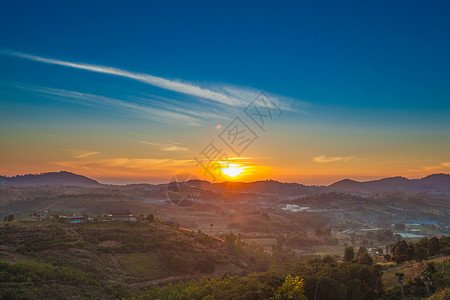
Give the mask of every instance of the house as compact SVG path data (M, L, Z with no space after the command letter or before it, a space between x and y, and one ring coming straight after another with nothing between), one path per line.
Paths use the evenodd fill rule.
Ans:
M84 223L86 221L84 217L82 216L69 216L67 217L66 218L66 219L69 224L73 224Z
M109 219L115 221L120 221L137 222L137 219L131 211L130 209L123 209L119 210L111 210L108 214Z

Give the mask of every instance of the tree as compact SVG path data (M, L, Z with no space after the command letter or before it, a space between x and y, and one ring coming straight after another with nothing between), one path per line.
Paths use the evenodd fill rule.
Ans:
M414 243L410 242L408 245L407 252L408 260L410 260L414 258L415 256L415 247Z
M372 265L373 261L373 260L370 255L366 252L364 252L360 255L359 255L357 259L360 264L371 265Z
M426 249L422 248L418 248L415 252L415 260L421 264L422 264L423 260L425 260L427 257L427 253Z
M440 249L440 243L438 238L437 237L433 237L428 240L428 251L430 255L435 255L439 253Z
M436 273L436 268L434 262L428 262L425 271L430 273L431 274L432 274Z
M327 264L329 264L335 262L335 258L334 260L333 256L329 255L325 255L323 258L323 262Z
M429 286L431 286L431 273L426 271L424 271L423 273L422 271L422 276L424 280L424 283L426 287L427 291L427 297L430 297L430 291Z
M350 262L354 259L355 255L354 248L353 246L350 246L345 248L344 257L344 261L349 262Z
M307 300L306 296L304 294L304 281L298 277L293 278L290 274L285 278L285 281L282 286L277 289L274 299L279 300Z
M153 222L154 220L154 215L152 214L148 214L146 218L148 220L146 221Z
M402 241L399 241L395 244L394 245L392 249L393 255L393 260L398 264L400 264L407 260L408 260L408 245L405 240L400 240Z
M428 240L427 238L423 238L421 239L415 243L415 254L414 256L415 260L422 264L423 260L426 260L428 256Z
M400 283L401 290L403 299L405 299L405 298L403 290L403 281L404 273L400 271L397 271L395 275L398 279L398 283Z
M12 214L7 217L7 222L15 221L14 220L14 215Z
M364 253L367 253L367 249L363 246L362 246L358 249L357 256L358 257Z

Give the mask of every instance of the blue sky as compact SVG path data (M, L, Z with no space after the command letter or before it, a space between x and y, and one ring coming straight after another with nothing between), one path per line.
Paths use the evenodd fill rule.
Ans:
M287 168L293 162L271 162L274 178L302 181L309 175L335 179L340 176L372 177L392 175L419 176L430 170L447 171L450 105L450 3L446 1L379 1L375 2L347 1L343 3L329 1L305 2L254 2L98 1L46 1L12 2L0 1L0 119L4 166L1 172L8 175L70 166L53 163L67 160L73 151L102 154L104 159L191 159L217 132L216 125L225 125L260 91L266 91L286 112L273 131L250 154L255 157L297 156L294 171ZM339 158L358 157L375 165L387 157L398 162L412 148L418 151L408 159L416 163L378 170L368 174L354 166L321 166L316 172L313 158L322 156ZM139 150L130 150L119 153L96 150L95 142L99 137L112 136L107 142L114 147L131 136L135 139L145 138L155 144L175 144L190 151L164 151L161 147L145 154ZM55 159L40 155L17 154L17 146L34 145L38 154L52 148ZM287 153L273 153L270 144L297 139L294 147L301 147L305 152L288 147ZM376 145L382 145L385 153L378 157L367 149L357 147L367 136ZM35 129L38 136L59 135L69 137L60 144L41 139L37 142L29 135ZM78 166L89 174L103 178L85 165ZM137 179L160 177L142 173ZM319 147L320 138L331 141ZM30 161L29 167L22 166L19 161ZM84 134L92 138L75 138ZM342 159L341 164L355 159ZM348 148L339 146L344 141Z

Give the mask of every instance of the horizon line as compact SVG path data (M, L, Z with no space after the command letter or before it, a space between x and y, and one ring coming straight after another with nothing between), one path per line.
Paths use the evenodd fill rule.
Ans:
M213 182L203 179L192 179L210 183L211 184L233 183L240 184L253 183L258 182L271 181L288 184L298 184L308 186L329 186L335 183L340 182L344 180L349 180L361 183L368 182L376 181L384 179L397 178L404 178L408 180L418 180L426 178L435 175L445 175L450 176L450 173L444 173L434 173L421 177L414 178L410 178L403 176L398 176L380 177L377 179L373 179L365 181L360 181L349 178L343 178L327 185L325 184L305 184L298 182L294 182L282 181L271 179L266 179L251 181L235 181L227 180L219 182ZM84 175L63 170L59 171L53 171L38 173L19 174L10 176L4 175L0 175L0 177L9 178L21 177L28 176L36 176L48 174L52 174L67 173L84 177L88 179L93 180L102 185L117 186L137 185L141 184L158 185L170 183L172 181L167 181L164 183L153 183L145 182L127 183L119 184L107 183L103 183L98 180L88 176ZM119 180L122 178L116 178Z

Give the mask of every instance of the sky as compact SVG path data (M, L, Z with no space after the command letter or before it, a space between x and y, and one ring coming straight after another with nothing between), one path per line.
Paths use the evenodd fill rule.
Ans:
M178 174L192 174L198 178L214 181L250 181L270 179L311 184L328 184L344 178L364 180L395 176L418 178L435 173L450 173L450 3L446 1L245 1L39 1L0 1L0 175L13 175L65 170L90 177L105 183L166 182Z

